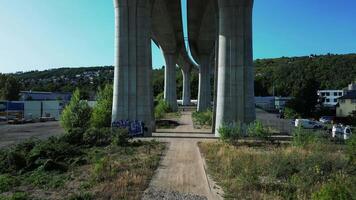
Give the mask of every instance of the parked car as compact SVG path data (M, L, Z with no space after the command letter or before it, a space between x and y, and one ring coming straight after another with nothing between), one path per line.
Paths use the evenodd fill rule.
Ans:
M330 116L323 116L321 117L320 117L319 121L323 123L324 124L331 124L334 119L334 117Z
M345 126L341 124L335 124L337 125L333 125L332 132L332 138L334 138L346 140L350 138L352 133L351 128L350 126Z
M295 127L301 127L307 129L319 129L324 128L324 125L320 122L312 120L306 119L296 119L295 122Z

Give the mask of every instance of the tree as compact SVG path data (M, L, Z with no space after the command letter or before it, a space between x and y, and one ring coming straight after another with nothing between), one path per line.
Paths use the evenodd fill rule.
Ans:
M68 133L73 130L77 128L82 129L83 132L89 128L91 115L92 110L91 109L86 101L82 101L80 98L80 90L76 89L72 96L70 103L66 106L62 113L61 118L61 124L65 131Z
M15 77L7 75L0 74L0 87L1 85L0 92L0 99L12 101L17 100L19 99L20 85L18 81Z
M100 88L96 98L97 101L95 107L94 105L93 111L90 122L91 126L92 127L97 128L110 127L111 125L111 120L112 114L111 109L112 111L113 91L113 87L111 84L107 84L103 89Z

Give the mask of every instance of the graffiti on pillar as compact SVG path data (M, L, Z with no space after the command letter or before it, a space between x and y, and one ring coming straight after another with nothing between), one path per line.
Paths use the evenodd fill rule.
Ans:
M112 127L124 129L127 129L129 133L129 135L133 137L135 136L139 136L144 135L144 123L141 121L136 120L132 121L128 120L119 120L112 123Z

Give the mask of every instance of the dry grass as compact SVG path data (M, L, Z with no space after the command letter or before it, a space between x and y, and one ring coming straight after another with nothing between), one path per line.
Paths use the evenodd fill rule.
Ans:
M85 151L85 158L89 162L81 166L72 166L68 172L60 174L59 177L64 183L57 187L35 185L29 182L22 181L15 187L10 190L0 194L0 199L8 199L14 194L20 191L27 195L26 199L129 199L140 199L144 191L148 186L149 182L153 175L155 170L158 166L162 154L166 145L156 142L142 142L123 147L113 145L105 147L95 147L82 150ZM26 173L20 180L26 180ZM37 172L42 176L41 172Z
M208 164L208 170L215 179L224 189L226 199L311 199L313 193L319 191L321 187L331 181L345 176L350 178L343 179L345 183L350 185L350 191L355 191L355 171L356 167L349 164L344 152L343 146L330 146L302 148L289 146L278 147L267 144L255 146L240 143L238 147L220 142L207 142L198 144Z

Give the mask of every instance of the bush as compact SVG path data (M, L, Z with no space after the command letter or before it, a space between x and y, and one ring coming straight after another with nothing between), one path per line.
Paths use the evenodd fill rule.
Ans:
M21 192L17 192L15 193L10 196L1 196L0 194L0 200L28 200L30 199L26 193Z
M347 147L346 151L347 155L349 158L350 163L354 164L355 166L356 164L356 133L355 133L353 134L352 134L350 138L347 142Z
M95 106L94 106L90 122L91 127L98 128L106 127L110 127L111 125L112 110L113 90L113 86L108 84L109 85L106 85L104 89L99 89L99 91L96 99L97 101Z
M83 140L85 144L95 146L100 146L110 144L112 135L111 130L111 128L90 128L84 133Z
M73 95L69 104L65 108L62 113L61 118L61 124L64 129L67 133L71 130L75 129L76 128L80 128L84 130L84 131L90 126L91 109L86 101L84 101L80 100L80 92L78 88L73 94Z
M170 106L169 106L167 102L166 103L163 99L159 101L157 106L155 108L155 118L158 119L162 119L166 113L171 112Z
M223 124L220 128L219 126L218 131L220 135L220 139L224 142L237 143L239 138L244 135L245 131L242 123L238 122L239 123Z
M312 199L315 200L349 200L354 199L354 195L353 197L352 194L345 181L341 180L332 180L332 181L323 185L321 189L317 192L314 192L312 195Z
M294 109L287 107L284 109L284 118L289 119L295 119L300 118L300 116Z
M315 133L312 131L304 129L300 127L298 127L293 130L293 138L292 143L294 146L301 147L305 147L316 142L317 141L317 137Z
M73 128L71 129L70 129L60 138L67 143L72 144L82 144L83 142L83 137L85 130L86 129L80 128Z
M254 137L267 140L271 137L272 134L270 130L269 129L264 127L261 121L255 121L248 126L248 131L247 129L248 134L250 137Z
M129 133L127 129L123 129L117 128L112 131L113 139L112 141L114 145L123 146L127 146L129 143L130 139L132 139L129 135Z
M212 126L212 122L213 114L211 110L208 110L204 112L199 112L197 111L192 113L192 117L195 124L202 126L206 125L211 126Z
M18 182L16 178L8 174L2 174L4 175L0 175L0 193L6 192L13 188L13 187L17 185Z
M68 198L68 200L90 200L94 199L92 194L88 193L78 193L80 194L75 194Z

